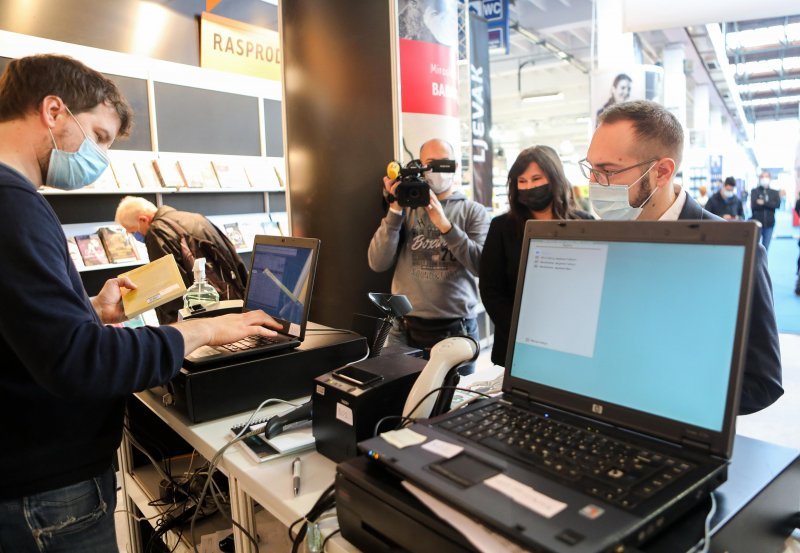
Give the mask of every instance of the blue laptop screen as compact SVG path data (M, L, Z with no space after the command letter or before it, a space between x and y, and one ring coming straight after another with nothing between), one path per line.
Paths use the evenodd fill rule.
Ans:
M254 250L248 292L243 306L248 310L261 309L271 316L285 320L298 325L302 325L305 305L308 301L312 259L312 249L299 247L256 244ZM290 334L297 335L299 331L293 333L294 328L290 328Z
M514 377L715 431L722 429L733 351L745 250L743 246L550 240L535 239L530 242L511 368Z

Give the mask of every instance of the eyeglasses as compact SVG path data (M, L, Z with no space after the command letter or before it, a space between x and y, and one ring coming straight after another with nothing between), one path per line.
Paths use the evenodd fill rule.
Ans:
M622 169L611 171L606 171L593 168L587 159L579 161L578 164L584 177L597 183L603 186L609 186L611 177L635 168L658 161L658 158L654 158Z

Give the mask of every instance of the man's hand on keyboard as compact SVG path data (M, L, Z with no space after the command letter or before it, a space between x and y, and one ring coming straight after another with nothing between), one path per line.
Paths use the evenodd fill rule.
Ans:
M273 336L277 334L273 329L280 329L282 325L261 310L256 310L240 314L231 314L217 317L193 319L172 325L180 331L184 338L185 350L188 353L204 345L220 345L238 341L248 336Z

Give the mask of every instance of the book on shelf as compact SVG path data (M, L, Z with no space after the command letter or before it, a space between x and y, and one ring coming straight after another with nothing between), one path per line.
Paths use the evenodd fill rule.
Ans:
M153 166L160 183L163 188L174 188L178 189L187 186L182 173L179 169L177 161L171 160L158 159L153 161Z
M242 221L238 223L244 243L248 248L252 247L255 241L255 236L261 234L262 226L260 222L256 221Z
M131 160L112 160L110 166L120 189L125 190L132 190L141 189L142 186L133 163Z
M86 267L100 265L109 263L108 259L101 240L97 233L86 235L75 236L75 241L84 263Z
M155 171L154 165L152 160L146 161L137 161L133 162L134 166L142 188L147 189L154 189L161 188L160 181Z
M248 246L246 244L238 223L234 222L232 223L225 223L224 226L225 233L236 248L242 248Z
M212 160L212 165L218 180L222 188L251 188L243 166L241 163L226 161Z
M149 262L149 255L145 243L138 240L132 237L132 243L136 251L138 259L146 263Z
M279 184L281 188L286 188L286 177L284 160L281 158L280 162L276 162L271 165L273 165L273 169L277 177Z
M83 188L85 189L96 190L118 190L118 186L112 170L109 166L98 178L95 182Z
M280 226L277 221L261 221L261 234L266 235L279 236L283 236Z
M289 229L288 213L284 212L274 212L270 214L271 220L277 224L281 235L286 236L291 236Z
M253 188L263 190L279 190L281 187L271 163L267 158L256 158L247 160L244 164L244 169L250 185Z
M128 277L138 287L134 290L130 290L123 294L122 299L125 314L129 319L147 311L155 308L184 295L186 288L173 255L171 254L119 275L119 277Z
M132 242L136 241L121 227L116 226L114 227L102 227L98 229L98 234L104 246L108 259L112 263L119 263L130 262L139 260L135 246Z
M67 237L67 247L70 255L77 269L81 269L85 267L85 265L78 247L74 237Z
M219 182L209 159L179 159L178 167L182 174L187 187L192 188L220 188Z

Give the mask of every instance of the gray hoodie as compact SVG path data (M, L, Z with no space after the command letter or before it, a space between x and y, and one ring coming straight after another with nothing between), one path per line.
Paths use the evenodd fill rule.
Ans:
M401 216L389 210L372 238L368 251L369 268L379 273L388 270L397 259L392 285L392 294L406 294L413 307L412 316L429 319L474 318L479 301L476 277L479 271L480 258L490 221L485 207L467 199L462 192L456 192L441 202L446 216L453 226L444 236L430 220L425 208L405 208Z

